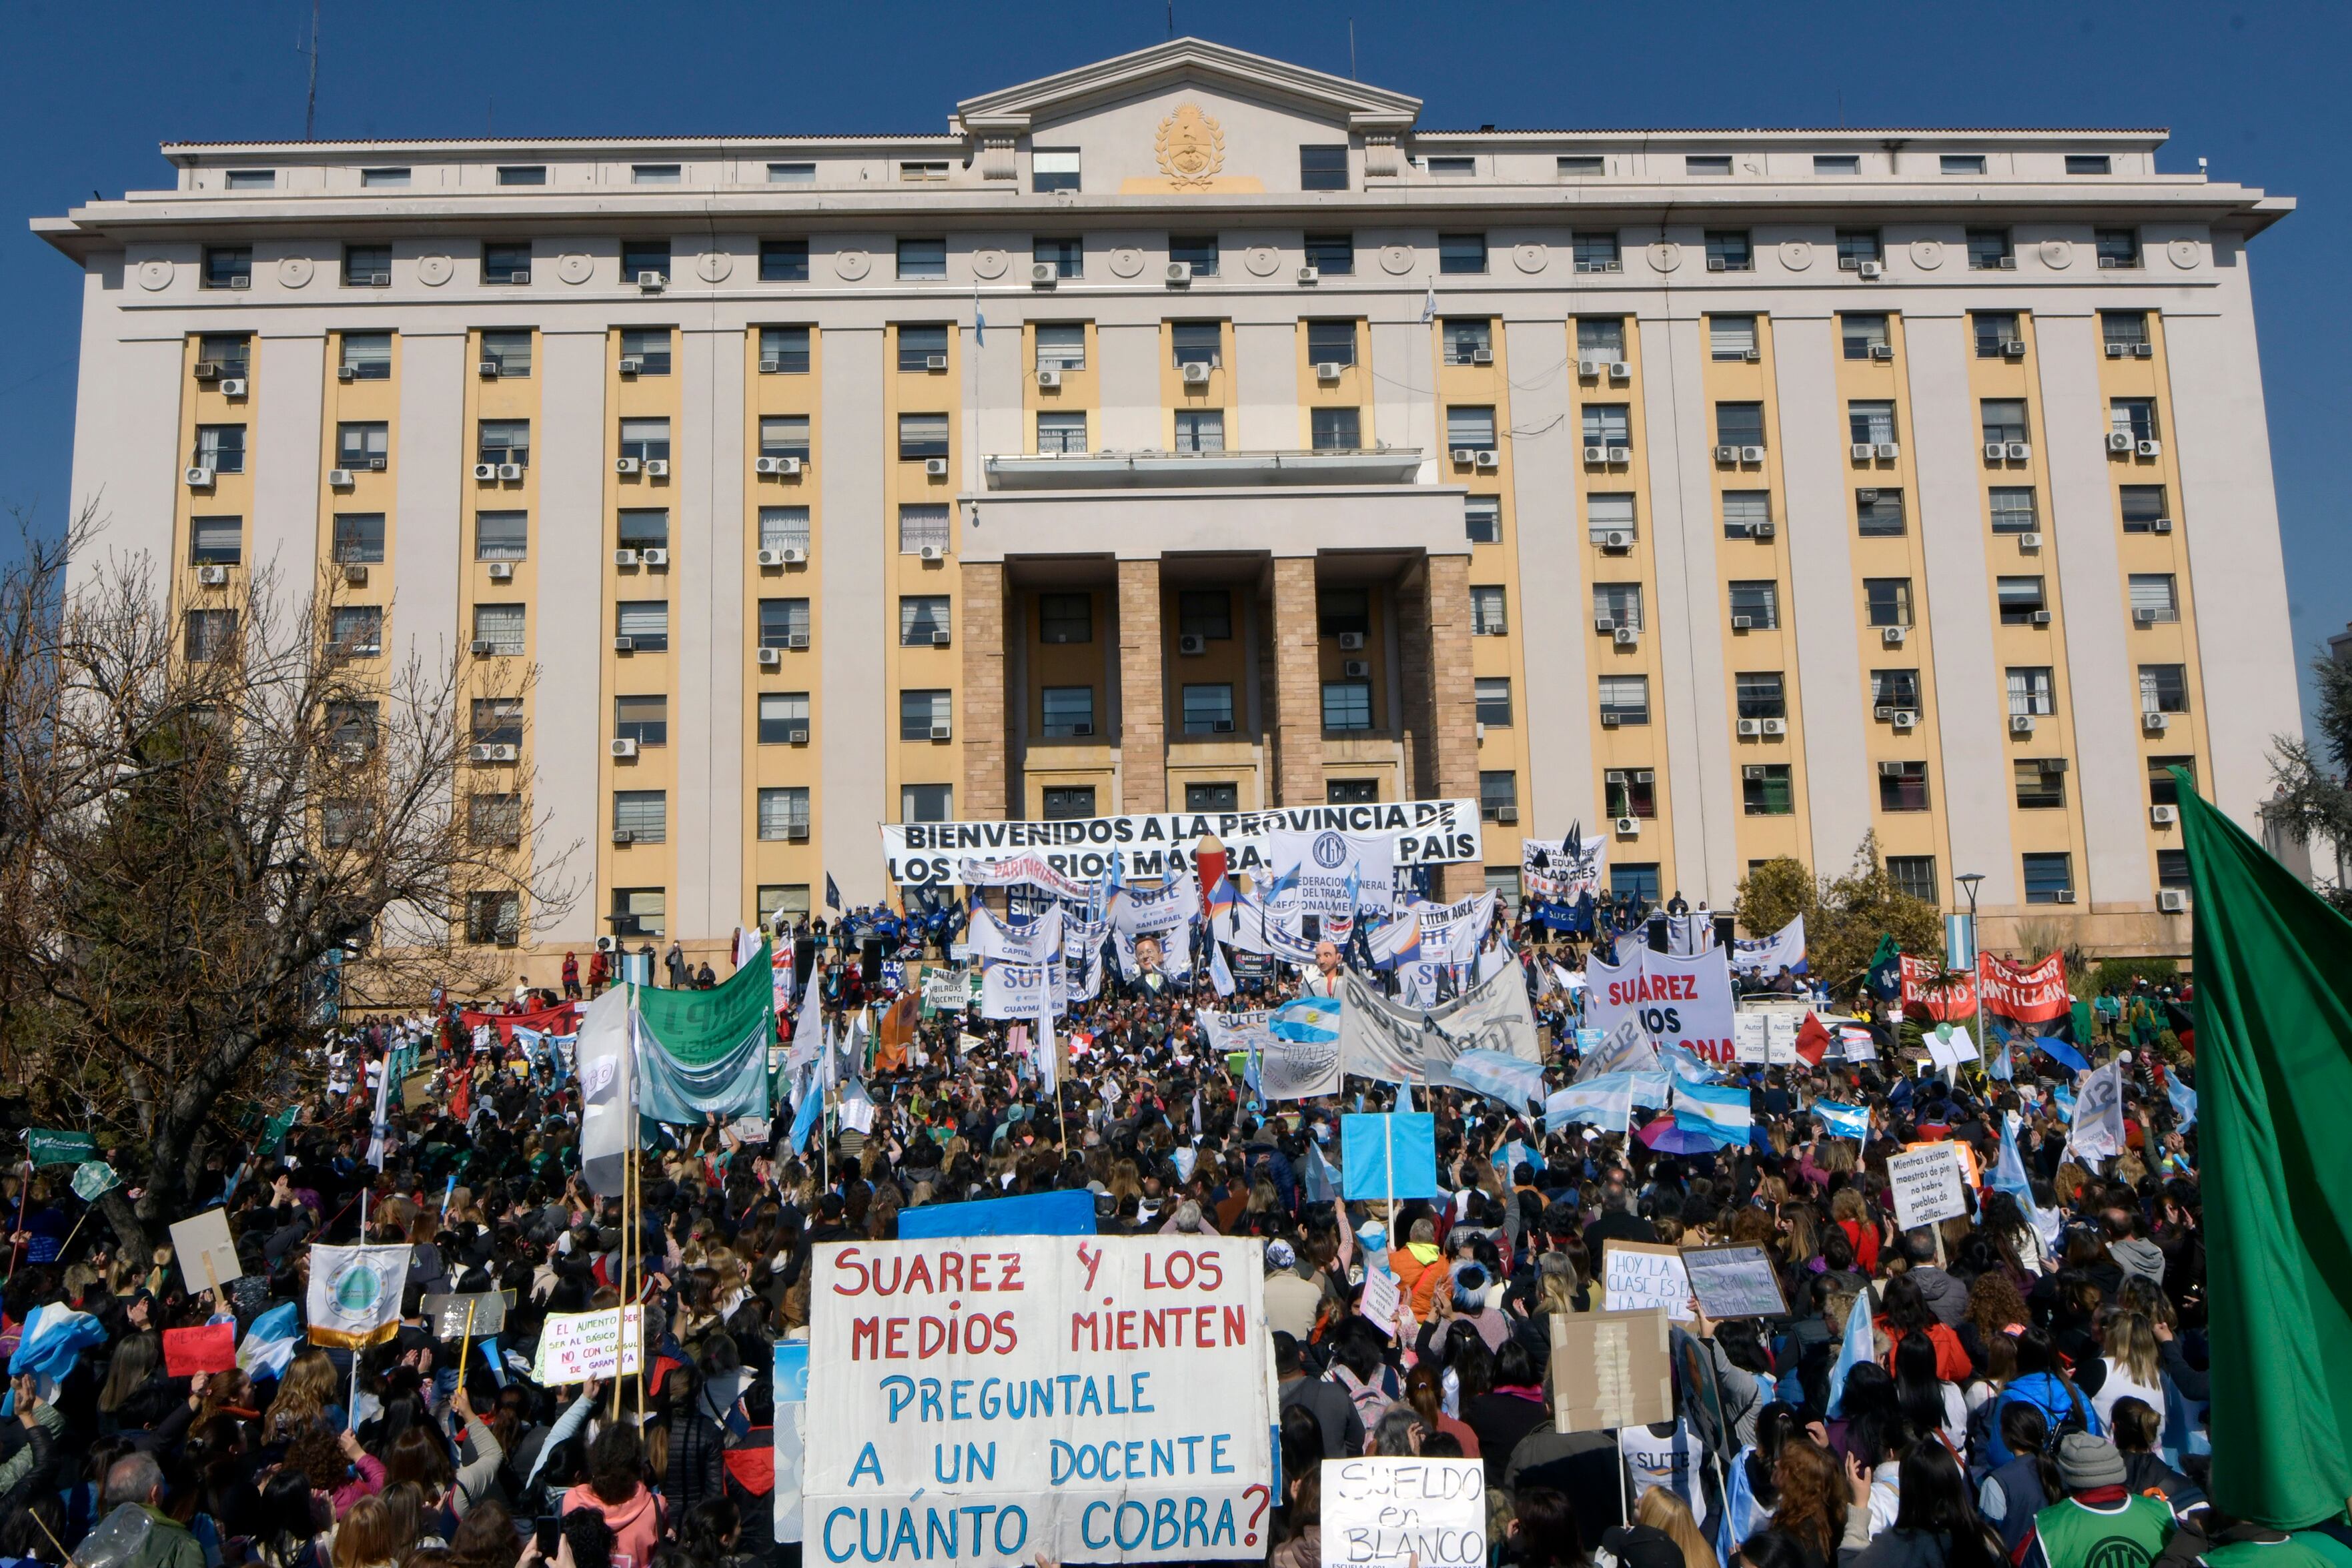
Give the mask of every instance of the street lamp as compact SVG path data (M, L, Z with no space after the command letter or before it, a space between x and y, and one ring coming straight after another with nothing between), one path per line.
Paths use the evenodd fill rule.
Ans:
M1966 964L1972 971L1975 967L1977 953L1977 925L1978 885L1985 879L1983 873L1958 873L1954 879L1967 896L1969 906L1966 921ZM1947 953L1951 961L1947 967L1959 968L1958 953ZM1954 946L1948 938L1948 951Z

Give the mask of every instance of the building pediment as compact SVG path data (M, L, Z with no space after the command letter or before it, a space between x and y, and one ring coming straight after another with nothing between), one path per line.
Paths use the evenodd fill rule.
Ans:
M961 101L952 126L961 134L992 137L1021 136L1038 124L1066 119L1090 108L1173 88L1191 86L1228 90L1275 102L1362 133L1402 134L1413 127L1422 107L1421 99L1196 38L1185 37Z

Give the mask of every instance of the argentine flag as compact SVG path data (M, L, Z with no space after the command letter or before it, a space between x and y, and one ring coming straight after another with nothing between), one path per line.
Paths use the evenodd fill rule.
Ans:
M38 1381L38 1392L43 1400L54 1400L58 1384L73 1372L84 1349L104 1342L108 1336L99 1320L90 1314L76 1312L60 1302L34 1307L24 1324L18 1344L8 1363L9 1375L32 1374ZM9 1396L8 1413L13 1414L13 1390Z
M254 1320L236 1353L237 1366L251 1379L259 1380L282 1375L302 1338L303 1330L299 1304L288 1301L271 1309Z
M1851 1308L1841 1349L1830 1374L1827 1413L1832 1419L1839 1416L1847 1375L1853 1367L1877 1359L1867 1291L1857 1293Z
M1342 1008L1339 998L1307 997L1294 1000L1271 1014L1266 1028L1275 1037L1303 1043L1328 1044L1338 1041Z
M2198 1097L2195 1091L2180 1081L2177 1073L2168 1072L2166 1076L2168 1096L2174 1111L2180 1119L2180 1130L2185 1131L2195 1123L2198 1107Z
M1673 1092L1675 1123L1678 1130L1709 1137L1725 1145L1744 1145L1750 1141L1753 1121L1748 1092L1745 1089L1684 1082L1678 1082Z
M1852 1138L1866 1141L1869 1130L1869 1114L1867 1109L1827 1101L1815 1102L1811 1109L1832 1136Z

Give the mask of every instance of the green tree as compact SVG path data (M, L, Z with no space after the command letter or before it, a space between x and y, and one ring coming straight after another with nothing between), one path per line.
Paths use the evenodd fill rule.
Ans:
M2264 808L2265 818L2303 846L2352 847L2352 671L2324 650L2312 662L2317 693L2316 745L2304 737L2275 737L2270 762L2278 792ZM2338 910L2352 915L2352 891L2332 877L2319 877L2316 889Z
M1794 917L1805 915L1810 932L1818 904L1817 890L1810 871L1795 858L1783 856L1766 861L1753 868L1738 888L1733 912L1738 924L1751 937L1761 938L1781 929Z
M1892 934L1904 953L1940 965L1944 957L1942 915L1938 906L1904 892L1888 873L1873 831L1863 839L1844 876L1813 880L1801 862L1784 856L1762 863L1741 883L1734 910L1742 927L1754 936L1778 930L1797 914L1805 915L1808 970L1843 996L1861 979L1882 935Z

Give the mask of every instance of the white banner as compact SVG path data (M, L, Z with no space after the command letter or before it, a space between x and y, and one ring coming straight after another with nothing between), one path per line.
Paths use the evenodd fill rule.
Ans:
M803 1526L813 1562L887 1561L896 1549L923 1563L1191 1561L1263 1554L1271 1476L1268 1350L1262 1310L1263 1265L1255 1239L1160 1235L1135 1238L1024 1236L820 1246L812 1293L808 1408L826 1412L827 1438L805 1456Z
M1556 841L1525 840L1522 846L1521 889L1528 899L1557 903L1569 903L1587 894L1598 895L1606 840L1597 836L1586 841L1578 828L1572 828L1566 840Z
M1060 955L1063 942L1063 914L1057 905L1023 927L998 922L985 908L975 907L971 914L966 939L975 957L991 960L1006 960L1024 965L1040 965Z
M1192 849L1202 836L1213 834L1225 844L1231 873L1258 877L1269 863L1269 836L1276 831L1328 831L1391 840L1395 865L1483 861L1480 809L1474 799L1301 807L1258 812L1167 813L1041 821L892 823L881 827L886 866L892 880L906 885L940 885L962 882L964 862L983 877L979 867L1033 854L1064 879L1094 879L1106 873L1116 851L1129 879L1150 879L1191 870Z
M1491 890L1445 904L1416 900L1388 924L1370 933L1366 941L1376 964L1385 967L1393 964L1467 966L1476 958L1480 942L1493 919L1498 895Z
M1800 976L1806 972L1803 916L1800 913L1772 936L1757 940L1736 939L1730 965L1737 973L1775 977L1783 967Z
M1297 887L1301 912L1326 923L1352 920L1359 907L1386 914L1393 905L1394 841L1381 835L1360 835L1331 830L1299 832L1285 829L1270 834L1267 857L1275 884Z
M1067 1009L1064 965L1026 965L1001 962L988 965L982 973L982 1015L992 1019L1034 1020L1049 1007L1056 1016Z
M1399 1007L1350 971L1344 976L1339 1038L1343 1072L1383 1082L1445 1086L1451 1082L1448 1063L1466 1050L1488 1050L1534 1063L1544 1060L1518 968L1514 965L1440 1008L1426 1010Z
M1594 960L1588 963L1587 1027L1612 1030L1627 1017L1634 1017L1662 1048L1680 1044L1716 1064L1730 1064L1737 1058L1729 972L1725 951L1719 947L1685 958L1636 946L1632 959L1613 967Z

